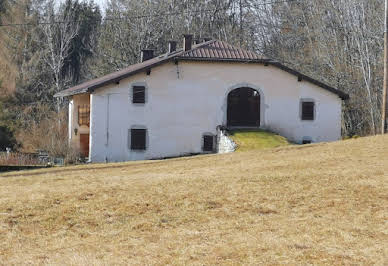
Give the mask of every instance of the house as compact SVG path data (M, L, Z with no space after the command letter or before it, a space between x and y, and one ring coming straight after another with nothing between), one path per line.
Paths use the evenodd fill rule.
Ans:
M142 50L142 62L99 78L91 80L58 93L54 97L69 97L69 137L72 144L78 146L83 154L93 162L138 160L177 156L188 154L217 151L217 139L223 127L247 127L267 129L284 136L293 142L302 143L333 141L341 139L341 117L342 101L347 99L349 95L265 57L218 40L207 40L201 43L192 44L192 35L185 35L182 49L176 49L176 42L170 42L167 54L154 57L152 50Z

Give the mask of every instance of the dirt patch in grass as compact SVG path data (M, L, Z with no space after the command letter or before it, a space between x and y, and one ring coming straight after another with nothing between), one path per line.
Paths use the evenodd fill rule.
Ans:
M249 264L373 264L384 265L387 260L388 233L387 229L388 211L388 135L326 144L310 145L306 148L291 146L220 155L209 155L160 161L86 165L73 167L36 170L30 172L0 174L0 264L72 264L76 265L105 264L153 264L158 265L173 264L222 265Z

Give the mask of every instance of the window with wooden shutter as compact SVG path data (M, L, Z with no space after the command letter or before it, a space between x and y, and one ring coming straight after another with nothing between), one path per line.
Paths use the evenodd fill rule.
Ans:
M211 152L213 151L214 143L213 144L214 137L211 135L204 135L203 138L203 151L207 152Z
M134 150L146 150L146 129L131 129L131 149Z
M78 108L78 123L80 126L84 125L89 126L90 124L90 105L86 105L87 104L83 105L79 105Z
M302 103L302 111L301 109L302 116L302 120L314 120L314 106L315 106L314 102L309 101L305 101L303 102Z
M133 86L133 98L132 96L133 103L145 103L145 87L143 86Z

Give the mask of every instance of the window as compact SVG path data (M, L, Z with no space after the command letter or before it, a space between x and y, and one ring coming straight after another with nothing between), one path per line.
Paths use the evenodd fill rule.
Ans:
M146 129L131 129L131 149L134 150L146 150Z
M87 104L83 105L79 105L78 108L78 123L80 126L84 125L89 126L90 122L90 105L86 105Z
M145 103L145 87L143 86L133 86L133 98L132 96L133 103Z
M203 138L203 151L208 152L212 152L213 150L213 141L214 137L211 135L204 135Z
M302 112L301 110L302 116L302 120L314 120L314 102L310 101L303 101L302 104Z
M302 144L310 144L313 142L310 140L304 139L302 142Z

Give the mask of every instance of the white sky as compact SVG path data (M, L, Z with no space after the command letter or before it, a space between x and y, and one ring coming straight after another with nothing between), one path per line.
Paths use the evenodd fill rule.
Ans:
M104 8L106 5L106 1L108 0L94 0L94 2L98 4L101 8L101 9L105 9ZM64 0L57 0L58 3L66 1Z
M95 3L99 4L100 7L103 8L106 6L106 0L94 0Z

